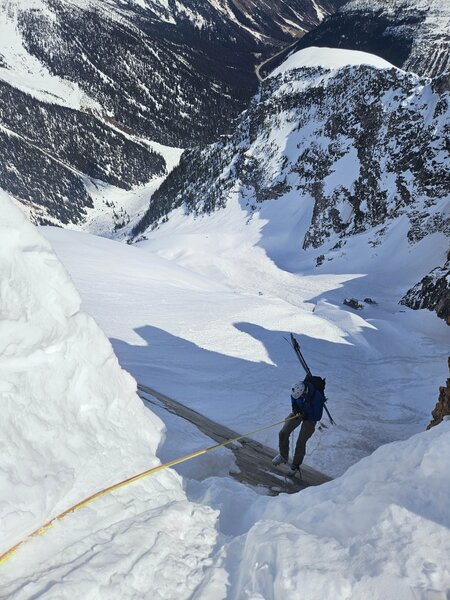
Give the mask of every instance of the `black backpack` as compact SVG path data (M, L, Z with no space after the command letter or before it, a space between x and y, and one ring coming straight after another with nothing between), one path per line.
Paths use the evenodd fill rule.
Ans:
M326 379L321 377L312 375L313 374L308 374L305 379L305 381L310 383L319 391L320 391L323 397L323 406L328 416L329 420L331 424L335 424L335 423L326 405L327 397L326 399L325 393Z
M315 388L316 389L321 392L324 396L325 398L325 393L326 379L319 376L309 375L309 374L305 377L305 381L312 384ZM326 397L325 400L326 402Z

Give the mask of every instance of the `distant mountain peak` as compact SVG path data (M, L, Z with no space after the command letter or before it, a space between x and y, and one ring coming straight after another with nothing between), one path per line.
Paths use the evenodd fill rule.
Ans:
M273 78L288 71L307 67L312 68L322 68L328 70L334 70L351 66L367 65L382 69L389 69L396 68L392 64L380 57L369 53L353 50L319 47L312 46L295 52L289 56L285 62L269 74L267 78Z

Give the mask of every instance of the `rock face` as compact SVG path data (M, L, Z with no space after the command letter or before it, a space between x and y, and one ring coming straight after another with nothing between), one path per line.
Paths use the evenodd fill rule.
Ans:
M294 46L294 51L311 46L333 47L360 50L376 54L406 70L410 70L422 75L436 76L450 70L450 4L445 0L391 0L387 3L383 0L350 0L340 10L325 20L320 26L309 33ZM287 55L282 55L275 61L265 68L270 69L282 62Z
M438 401L432 413L433 419L429 424L427 428L428 429L432 428L442 422L445 417L450 415L450 378L448 378L445 387L439 387L439 396ZM449 371L450 369L450 356L448 361Z
M400 303L414 309L419 309L426 308L435 312L450 325L450 251L446 262L443 267L436 267L417 284L407 292Z
M235 1L161 0L110 0L0 0L0 146L3 158L0 168L0 185L23 204L31 219L36 223L75 224L82 222L93 200L85 179L96 180L125 190L167 173L165 160L148 144L149 140L168 146L184 147L211 141L229 129L232 120L245 106L256 88L255 63L315 25L334 8L334 0L285 2L278 0L270 6L260 0Z

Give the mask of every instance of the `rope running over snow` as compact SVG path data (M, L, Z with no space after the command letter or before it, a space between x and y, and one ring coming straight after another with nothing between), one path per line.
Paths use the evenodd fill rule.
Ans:
M4 563L14 555L21 546L34 537L43 535L53 527L54 523L62 520L69 515L93 502L97 499L123 487L127 486L139 480L153 475L159 472L197 457L219 448L235 442L278 425L285 424L286 418L281 421L278 421L250 432L200 450L191 453L139 473L129 478L102 489L98 491L57 515L37 529L29 534L22 540L2 554L0 556L0 564Z

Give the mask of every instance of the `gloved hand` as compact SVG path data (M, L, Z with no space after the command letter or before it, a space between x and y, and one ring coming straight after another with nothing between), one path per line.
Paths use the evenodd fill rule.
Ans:
M292 411L293 414L297 416L303 416L303 415L300 410L297 404L293 401L291 401Z
M300 419L304 419L305 417L303 413L296 407L293 406L292 408L292 412L294 416L300 418Z

